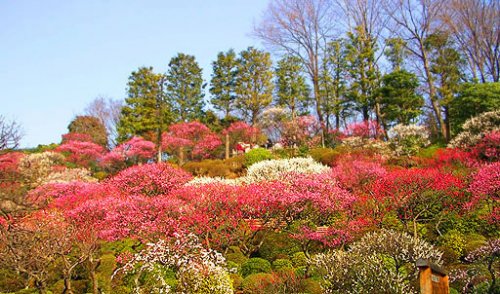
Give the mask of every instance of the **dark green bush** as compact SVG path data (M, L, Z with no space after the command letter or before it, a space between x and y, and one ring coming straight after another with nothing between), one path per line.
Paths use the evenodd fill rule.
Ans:
M270 262L264 259L260 258L250 258L243 264L241 268L241 272L243 277L246 277L252 274L259 273L267 273L271 272L271 266Z
M295 240L290 238L288 234L284 233L266 232L266 237L259 250L259 256L265 259L270 261L287 256L289 256L299 251L300 251L300 247Z
M293 253L292 259L291 259L293 267L299 267L306 266L307 264L307 258L304 252L298 252L294 254Z

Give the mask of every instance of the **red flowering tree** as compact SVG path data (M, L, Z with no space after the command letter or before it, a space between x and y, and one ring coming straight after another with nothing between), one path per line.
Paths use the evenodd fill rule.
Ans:
M357 123L352 123L347 126L344 132L346 136L366 138L379 138L383 134L383 130L377 122L373 120L368 120L370 121L365 121Z
M472 194L472 199L468 204L471 208L481 203L485 203L488 207L489 214L488 218L493 222L499 218L500 212L500 162L496 162L481 167L473 177L469 189Z
M472 147L471 153L479 159L490 162L494 162L500 160L500 130L496 130L486 134L484 136L476 145Z
M147 164L130 167L122 171L115 176L108 180L107 184L118 188L119 190L128 195L141 195L150 196L165 195L175 189L180 187L193 178L190 174L181 169L172 167L170 164L164 163L150 163L152 164Z
M168 132L164 133L162 137L162 148L172 153L178 153L179 164L183 164L185 158L190 159L208 158L212 153L216 149L223 143L218 136L202 123L194 121L195 122L181 123L171 125Z
M111 171L115 171L123 169L124 167L146 162L154 157L156 148L154 143L146 140L140 137L134 137L129 140L119 145L112 150L101 158L100 165Z
M101 158L105 152L105 149L101 146L92 142L84 141L78 141L72 140L65 142L56 148L55 151L60 152L65 155L68 161L75 164L79 166L88 167L92 165L96 165L99 158Z
M394 209L398 214L398 218L402 221L405 226L412 223L414 236L418 237L418 232L417 223L435 221L436 225L435 227L439 234L439 223L443 220L447 213L453 210L460 209L466 201L464 193L465 184L463 180L457 176L435 169L427 168L429 169L401 169L390 172L376 181L372 184L368 198L376 208L368 206L365 211L373 211L381 213L379 222L388 210Z
M22 175L19 169L19 162L24 155L19 152L9 152L4 154L0 154L0 210L3 215L14 211L24 206L24 202L22 182Z

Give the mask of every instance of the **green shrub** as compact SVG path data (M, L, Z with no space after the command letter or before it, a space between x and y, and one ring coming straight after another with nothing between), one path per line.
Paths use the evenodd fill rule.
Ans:
M273 287L273 285L278 281L274 275L267 273L256 273L246 277L242 282L242 287L243 293L253 294L260 293L271 293L269 288Z
M460 257L462 257L465 249L466 241L463 235L463 234L456 230L450 230L445 234L441 237L439 239L439 244L443 247L445 247L452 252L447 252L449 253L453 253L453 256L449 256L450 257L455 257L457 261ZM445 255L447 255L446 252L445 251Z
M233 262L239 265L241 265L245 263L248 259L247 257L240 252L236 252L232 253L228 253L226 256L226 260L229 261Z
M245 153L245 166L248 167L258 162L265 160L273 159L273 154L269 150L262 148L257 148L249 151L250 152Z
M300 287L302 291L300 292L311 294L319 294L323 293L323 291L319 282L315 280L311 279L305 279L301 281Z
M21 276L12 271L5 269L0 269L0 292L14 292L22 289L25 285L24 286L24 281Z
M314 148L309 151L309 155L316 161L321 163L325 165L332 166L336 160L340 155L339 151L336 150L331 148Z
M266 237L259 250L259 256L265 259L270 261L287 256L291 255L296 252L300 251L300 248L297 242L289 237L287 233L278 233L270 232L266 233Z
M234 290L241 290L242 288L243 277L242 277L238 274L231 273L230 276L232 282L232 286Z
M189 172L195 176L221 177L224 178L235 178L239 176L243 173L243 164L245 159L243 155L241 156L236 156L232 158L225 160L205 160L197 162L195 161L188 162L182 166L183 169Z
M97 270L97 274L99 286L102 291L103 292L107 293L111 292L112 286L111 282L111 277L117 266L116 259L114 255L110 254L106 254L100 257L100 264Z
M286 259L276 259L272 264L273 268L278 271L284 269L292 269L293 267L292 263L290 260Z
M307 264L307 258L304 252L298 252L294 254L293 253L292 259L291 259L293 267L297 267L306 266Z
M250 258L243 264L241 268L241 272L243 277L246 277L252 274L259 273L267 273L271 272L271 266L270 262L264 259L260 258Z

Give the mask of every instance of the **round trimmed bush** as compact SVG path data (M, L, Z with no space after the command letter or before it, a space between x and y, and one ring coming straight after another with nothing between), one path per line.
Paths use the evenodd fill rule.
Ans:
M241 272L243 277L246 277L252 274L261 273L267 273L271 272L271 266L270 262L264 259L260 258L250 258L243 264L241 268Z
M256 293L270 293L268 289L278 282L275 276L271 274L267 273L256 273L246 277L243 281L242 284L243 293L253 294Z
M263 148L258 148L248 151L250 152L245 153L245 166L251 166L251 165L261 161L272 159L273 157L272 153L268 150Z

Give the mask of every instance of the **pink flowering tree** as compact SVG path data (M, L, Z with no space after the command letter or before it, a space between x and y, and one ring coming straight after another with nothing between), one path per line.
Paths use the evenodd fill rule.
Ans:
M68 161L79 166L87 167L94 166L97 164L98 159L102 157L105 153L105 149L101 146L93 142L85 141L70 140L63 143L55 149L56 152L60 152L65 155Z
M345 129L344 134L351 137L372 138L380 138L383 133L383 130L377 122L373 120L368 120L370 121L365 121L357 123L352 123L348 125Z
M490 162L494 162L500 160L500 130L496 130L486 134L484 136L476 145L472 147L471 153L479 159Z
M145 163L150 160L154 157L156 148L154 143L146 140L140 137L133 137L127 141L117 146L112 150L106 154L101 158L100 165L108 170L115 171L123 169L125 167L141 163Z
M484 203L487 205L489 213L488 217L492 223L498 223L494 221L499 219L500 210L500 171L500 162L496 162L481 167L473 177L469 189L472 194L472 200L467 204L471 207L477 206L479 204Z
M114 186L128 195L141 195L150 196L165 195L187 183L192 177L190 174L178 168L174 168L170 164L164 163L153 163L149 164L139 165L125 169L107 181L108 185Z
M310 148L317 146L321 144L321 126L319 122L315 117L311 116L299 116L290 121L285 123L282 135L281 143L287 147L299 147L306 146Z
M162 148L173 154L178 153L179 164L183 164L186 157L190 160L204 158L208 158L222 143L219 137L203 124L195 121L193 122L175 124L170 126L168 132L164 133L162 137Z
M239 121L233 123L227 128L222 131L222 134L225 138L225 153L226 159L229 158L230 150L236 150L238 143L257 144L261 143L263 134L259 128L251 126L244 122Z

